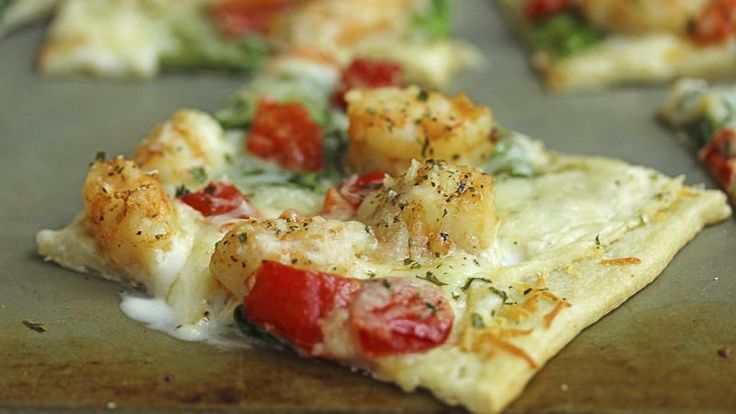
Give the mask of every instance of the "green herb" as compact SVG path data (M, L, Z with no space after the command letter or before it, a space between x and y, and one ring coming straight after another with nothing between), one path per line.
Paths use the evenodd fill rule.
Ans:
M390 282L386 279L382 279L381 282L382 286L389 290L393 289L392 288L392 286Z
M297 173L287 180L288 182L297 186L313 191L319 191L323 187L321 179L322 177L317 173Z
M28 328L37 332L42 333L47 331L43 324L38 322L34 322L26 320L22 320L23 325L24 325Z
M238 237L241 244L245 244L247 241L248 237L247 233L240 233Z
M474 281L478 281L487 283L491 284L493 283L490 279L484 278L474 277L470 277L472 278L468 278L461 288L462 291L467 291L467 289L471 286Z
M207 173L203 167L195 167L190 170L190 173L192 177L196 182L201 184L207 181L208 177Z
M191 193L191 192L185 185L181 185L176 187L175 196L176 198L180 198L186 195Z
M429 302L425 302L425 306L429 309L432 315L434 315L437 311L437 309L435 305Z
M118 165L117 167L116 165L114 172L118 174L121 174L124 170L124 165Z
M583 51L593 45L597 44L605 38L605 33L601 30L589 24L573 13L568 13L559 14L551 18L535 24L531 28L530 38L533 49L546 51L558 58L565 58Z
M420 101L426 102L428 99L429 95L427 91L425 89L421 89L417 96L417 99Z
M426 10L413 16L413 23L422 33L431 38L444 38L450 36L452 32L451 9L449 0L432 0Z
M501 298L503 303L506 304L508 299L508 296L506 292L497 288L493 286L490 286L489 289L491 291L495 294Z
M97 162L104 162L106 159L106 152L104 151L99 151L96 153L95 160Z
M246 169L242 171L241 172L242 175L246 176L250 176L264 174L265 170L261 168L249 168L251 169Z
M419 279L421 279L429 282L437 286L443 286L447 285L447 283L440 281L432 272L428 271L427 271L425 276L424 277L420 276L415 276Z
M372 271L369 271L366 273L369 278L371 279L376 277L376 273Z
M596 235L595 240L595 242L596 246L600 246L601 244L600 240L599 235Z
M243 306L238 306L234 312L234 319L240 331L247 336L257 341L267 345L279 347L288 347L289 343L273 335L262 328L248 321L246 312Z
M477 329L481 329L485 328L485 324L482 317L477 313L472 313L471 316L471 323L472 327Z

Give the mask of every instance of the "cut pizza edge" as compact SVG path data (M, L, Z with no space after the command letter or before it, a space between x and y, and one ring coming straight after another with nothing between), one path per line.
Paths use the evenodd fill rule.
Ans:
M731 78L736 71L736 60L731 58L736 52L736 43L732 40L711 44L700 44L677 34L665 32L647 34L638 36L610 34L579 19L569 19L555 23L553 19L532 24L525 18L523 8L524 0L495 0L510 24L529 50L531 66L542 75L545 88L550 92L594 91L615 85L663 83L683 77L701 77L711 79ZM571 47L571 50L558 55L550 50L559 47ZM578 37L568 45L563 45L562 35ZM534 46L546 42L552 42L547 46ZM560 42L563 46L555 46L553 42Z
M661 221L656 221L634 230L605 249L605 254L595 249L590 252L592 257L565 264L558 264L546 278L546 286L564 285L572 281L576 284L573 291L555 290L555 298L544 299L558 305L544 311L560 313L545 313L541 319L554 320L547 326L541 325L533 336L523 332L499 329L476 333L481 339L467 346L484 349L489 354L464 352L461 346L437 350L424 354L390 359L379 362L375 377L396 383L405 390L427 388L440 399L451 404L461 404L478 413L494 413L502 410L521 393L526 385L543 365L578 335L581 331L618 307L629 298L655 280L668 265L677 252L698 234L703 227L719 222L731 216L723 194L717 191L693 192L685 186L682 196ZM528 278L531 286L540 273L532 272ZM504 339L505 334L515 339L513 343Z

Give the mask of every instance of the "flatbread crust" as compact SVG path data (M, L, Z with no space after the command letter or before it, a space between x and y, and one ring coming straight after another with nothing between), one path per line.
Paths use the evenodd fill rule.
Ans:
M669 33L657 33L638 36L626 36L609 34L607 38L585 50L563 59L556 59L544 52L530 50L532 66L541 73L546 88L552 92L595 90L619 84L646 83L663 83L685 76L700 77L712 79L731 77L736 73L736 42L732 40L719 44L708 46L698 45L681 36ZM529 46L529 25L523 15L522 8L524 0L496 0L497 5L502 9L513 28Z
M618 307L630 297L653 281L665 269L676 253L705 226L725 219L730 213L723 193L717 191L693 192L687 191L657 220L631 231L602 251L592 248L589 257L571 262L562 261L541 266L520 266L502 270L497 276L501 287L536 278L537 274L548 272L546 283L556 295L565 299L571 304L546 328L540 323L530 335L514 338L514 345L523 348L536 365L532 367L529 362L508 352L499 351L490 357L477 353L468 352L459 345L440 348L424 354L381 360L374 376L397 383L405 390L412 390L418 387L427 388L442 400L451 404L461 404L478 413L494 413L500 411L516 398L540 368L584 329ZM615 258L636 258L641 262L636 264L613 264L601 261Z

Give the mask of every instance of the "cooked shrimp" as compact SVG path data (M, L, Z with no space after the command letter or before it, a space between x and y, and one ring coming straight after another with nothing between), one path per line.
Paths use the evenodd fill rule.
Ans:
M371 226L379 242L391 249L391 256L417 259L428 254L433 258L452 254L457 247L469 253L476 254L490 247L494 243L498 220L495 211L493 178L472 167L462 166L453 166L441 161L429 160L423 163L414 161L408 170L401 176L384 180L384 187L364 200L357 212L357 219Z
M271 260L299 267L305 266L309 269L359 277L366 274L360 268L363 252L368 251L375 242L374 236L359 222L346 222L315 217L293 217L264 220L249 219L242 222L228 233L218 242L210 262L210 272L236 300L241 300L245 295L250 279L263 260Z
M579 0L580 9L587 20L612 32L628 35L638 35L659 32L671 32L679 35L686 34L691 21L697 17L709 0Z
M177 112L167 121L159 126L146 138L139 145L133 155L133 160L144 170L158 170L160 182L166 186L171 187L179 185L198 186L205 177L215 175L225 167L227 155L233 151L225 140L223 131L219 124L210 115L197 110L185 109Z
M406 88L353 89L346 96L348 107L350 144L346 157L349 167L359 173L380 170L396 176L408 168L413 159L441 159L476 166L480 165L491 152L493 144L490 138L493 121L491 110L487 107L474 105L464 94L451 98L436 92L429 92L413 86Z
M324 0L308 2L291 16L281 29L281 37L292 47L310 47L328 52L346 60L350 60L350 52L359 44L374 40L389 41L402 37L410 23L411 11L422 7L426 2L422 0Z
M85 207L86 225L99 250L111 263L138 283L145 285L153 293L162 294L168 286L168 281L157 280L162 269L166 267L166 254L174 250L178 230L176 213L169 198L154 173L144 173L136 164L121 157L112 160L93 163L89 170L82 192Z

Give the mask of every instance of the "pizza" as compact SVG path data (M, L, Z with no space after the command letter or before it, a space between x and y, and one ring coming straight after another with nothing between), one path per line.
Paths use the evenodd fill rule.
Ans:
M452 39L448 0L261 0L67 0L60 5L39 55L39 68L44 75L88 74L101 77L126 78L151 78L163 70L209 69L251 73L266 61L268 56L300 50L323 54L340 64L347 65L356 57L382 58L400 62L413 81L429 85L443 85L457 70L477 62L479 56L471 46Z
M452 96L406 83L401 66L386 60L355 59L345 67L319 54L296 51L271 60L215 114L184 108L153 129L127 157L99 153L91 163L81 191L85 209L64 229L39 231L37 240L39 255L64 267L114 280L143 291L148 296L124 295L121 307L126 314L180 339L215 342L230 331L240 332L240 342L290 348L304 356L334 361L411 391L423 387L449 405L460 405L475 413L497 413L510 403L542 366L579 333L653 280L680 249L704 227L727 218L731 214L722 192L689 186L656 171L607 158L559 154L548 150L538 141L500 125L489 108L462 94Z
M733 87L711 87L702 79L684 79L674 85L665 103L659 111L660 118L679 133L689 147L696 151L698 158L716 181L729 195L732 201L736 201L736 136L736 93Z
M0 3L0 37L25 25L49 15L59 0L2 0Z
M528 45L530 50L532 66L542 74L545 86L551 91L591 90L624 83L642 83L663 82L686 76L711 78L732 77L736 72L734 33L736 29L736 2L729 0L647 0L631 1L609 0L498 0L498 4L506 13L511 23Z

